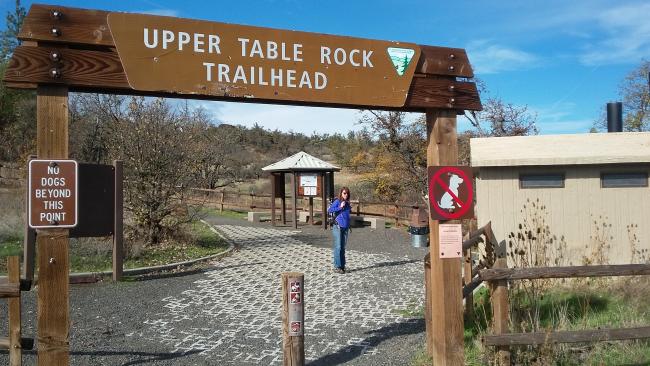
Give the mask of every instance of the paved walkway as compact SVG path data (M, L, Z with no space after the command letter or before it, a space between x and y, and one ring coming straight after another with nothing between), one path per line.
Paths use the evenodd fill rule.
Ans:
M386 338L422 331L422 319L401 315L422 304L423 296L423 273L421 261L409 257L347 250L349 272L343 275L332 273L331 268L331 252L329 248L314 246L294 238L304 232L263 227L216 225L217 230L238 245L240 249L231 256L214 263L215 268L191 284L180 295L162 298L164 311L152 314L142 322L146 325L140 331L126 334L127 337L142 337L156 340L171 347L174 352L191 352L199 350L211 364L281 364L281 325L280 272L295 271L305 273L305 351L307 360L313 365L327 365L354 360L360 364L394 364L381 362L391 358L379 345ZM353 237L371 230L365 228L353 231Z
M155 276L142 281L77 285L70 286L70 362L71 366L102 365L277 365L281 364L281 327L280 272L296 271L305 273L305 350L309 365L408 365L415 352L422 349L425 341L423 318L409 316L407 311L418 307L423 302L423 274L422 259L428 249L411 248L406 231L397 229L378 231L368 228L356 229L351 233L348 254L349 273L342 275L331 273L331 234L317 227L301 226L299 230L288 228L273 228L267 223L253 225L242 220L215 217L206 219L240 248L232 255L193 271L180 274ZM23 335L29 337L36 337L36 290L23 293ZM0 335L7 334L6 302L0 300ZM36 365L36 351L26 351L24 365ZM0 365L8 364L7 351L0 351Z

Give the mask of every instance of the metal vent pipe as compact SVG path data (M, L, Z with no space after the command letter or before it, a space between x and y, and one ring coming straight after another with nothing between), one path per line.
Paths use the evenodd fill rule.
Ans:
M608 132L623 132L622 102L612 102L607 104L607 124Z

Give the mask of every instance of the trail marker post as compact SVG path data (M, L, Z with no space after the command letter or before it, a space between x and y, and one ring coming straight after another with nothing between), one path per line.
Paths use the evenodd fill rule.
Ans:
M283 310L282 314L283 354L283 366L303 366L305 361L304 344L304 274L296 272L286 272L281 274L282 286L282 298Z

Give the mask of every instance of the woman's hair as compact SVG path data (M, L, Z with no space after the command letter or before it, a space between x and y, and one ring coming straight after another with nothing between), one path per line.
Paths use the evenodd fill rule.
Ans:
M348 194L348 195L347 199L349 200L351 199L351 195L350 190L348 187L345 186L340 189L338 197L340 201L341 199L342 201L342 195L345 190Z

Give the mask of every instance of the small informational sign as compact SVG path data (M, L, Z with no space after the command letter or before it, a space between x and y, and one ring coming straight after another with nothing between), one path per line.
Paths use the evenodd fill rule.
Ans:
M428 168L428 182L431 220L449 220L468 219L473 218L474 214L473 203L473 176L470 167L446 166L432 166Z
M300 278L295 278L289 277L287 280L288 284L287 288L289 292L287 295L289 299L288 304L289 336L302 336L304 333L302 323L303 325L303 311L304 307L303 300L303 286Z
M28 169L29 199L28 210L29 226L33 228L70 228L77 226L77 185L78 168L76 160L30 160Z
M299 195L304 196L317 196L320 192L320 187L318 177L318 175L314 174L300 174L299 177L298 191Z
M440 258L458 258L462 257L462 228L460 224L439 224L439 240Z
M317 187L303 187L303 191L305 196L316 196L317 192Z
M317 176L315 175L300 175L300 186L305 187L316 187L317 185Z

